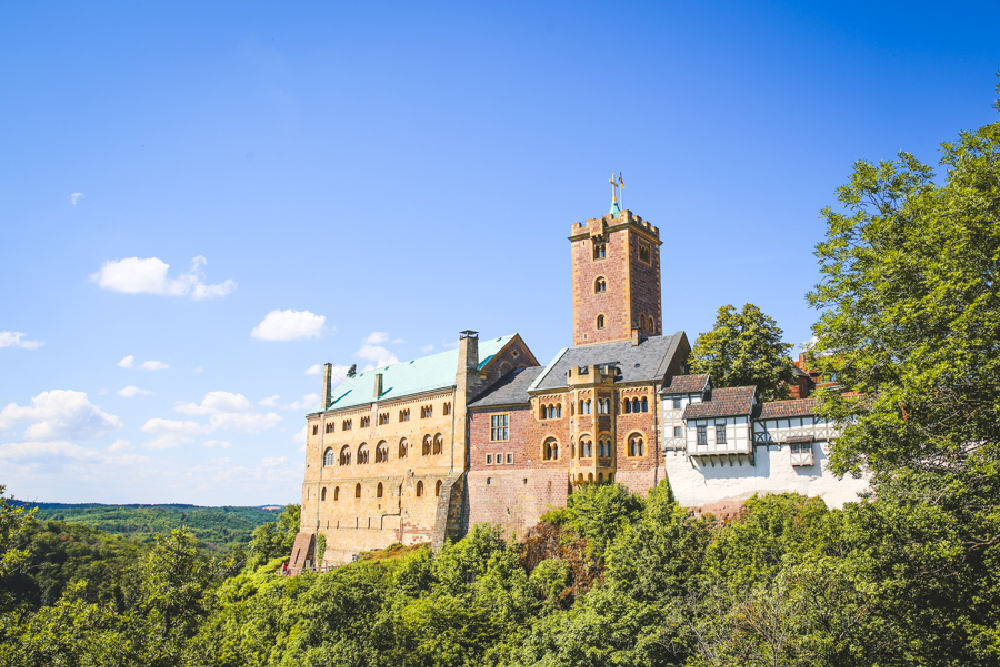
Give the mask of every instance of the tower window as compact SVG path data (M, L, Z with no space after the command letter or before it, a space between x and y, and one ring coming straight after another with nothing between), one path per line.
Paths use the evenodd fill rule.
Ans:
M545 440L542 447L542 459L546 461L553 461L558 460L559 456L558 448L559 449L558 441L553 436Z
M360 425L362 428L370 426L370 416L362 416L360 421Z
M377 490L376 493L377 497L381 498L383 495L383 486L381 482L379 482L377 486Z
M604 329L605 327L605 315L601 314L597 316L597 322L596 320L597 329Z
M450 415L451 411L451 403L449 402L445 402L442 406L442 415L446 416Z
M330 433L334 432L334 422L327 422L326 425L325 429L325 433Z
M333 466L335 459L333 448L327 448L324 453L323 462L323 466Z
M312 427L312 435L317 435L318 433L318 425L314 424Z
M651 262L650 258L651 254L649 245L641 243L640 242L638 252L640 261L648 264Z
M628 452L630 457L638 457L644 455L644 444L642 436L639 434L632 434L629 438L629 447Z
M399 411L399 422L405 422L409 421L410 417L410 412L409 408L406 408Z
M402 459L407 457L408 449L408 443L405 437L400 440L398 447L398 458Z
M352 426L352 420L350 419L346 419L342 421L342 431L347 431L351 430Z
M594 289L595 293L605 293L607 290L607 283L605 277L598 277L595 282Z
M607 250L606 243L600 242L602 243L593 243L593 256L594 260L604 259L607 255Z
M421 418L427 418L432 416L432 405L426 405L421 407Z
M422 481L418 481L416 488L416 496L420 497L421 496L423 495L423 483Z
M389 412L378 413L378 425L385 425L389 423Z

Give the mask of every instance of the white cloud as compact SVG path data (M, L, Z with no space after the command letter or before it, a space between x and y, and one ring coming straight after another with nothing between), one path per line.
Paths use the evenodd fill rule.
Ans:
M278 414L273 412L264 414L254 413L225 413L213 415L210 419L210 431L221 430L233 430L248 433L257 433L272 428L284 419Z
M190 421L184 421L170 420L157 417L148 420L139 430L155 436L153 440L146 443L146 447L153 449L164 449L174 447L192 442L195 436L205 434L212 430L209 426Z
M374 367L385 366L398 363L398 358L390 351L384 347L378 345L366 344L361 345L356 354L362 358L373 363L365 368L369 370Z
M165 370L169 368L169 364L164 363L159 361L151 360L144 362L137 367L141 370L154 371Z
M389 339L387 332L373 331L364 339L364 342L370 344L379 344L387 342Z
M320 375L322 372L322 366L319 364L314 364L306 369L305 374L308 375Z
M130 398L139 395L149 395L153 393L151 391L142 389L134 385L129 385L124 387L117 392L120 397Z
M426 354L430 353L434 348L434 344L428 344L420 347L420 349L421 353Z
M91 280L102 288L121 293L134 294L152 294L176 296L189 296L196 300L225 296L237 288L236 282L230 280L216 284L208 284L204 282L204 275L201 269L207 262L205 256L196 256L191 261L189 271L172 279L168 277L169 265L156 257L145 258L133 257L104 262L99 271L91 275Z
M208 424L191 421L182 421L159 418L151 418L140 428L143 432L157 436L145 445L150 448L159 449L191 443L196 435L204 435L222 430L256 433L272 428L284 419L278 414L272 411L265 414L251 412L252 405L245 395L222 391L207 392L200 403L184 403L174 406L175 411L188 415L209 416Z
M231 447L232 443L228 441L212 440L208 440L203 443L203 446L211 448L218 448L225 449Z
M315 314L308 311L274 310L267 314L261 322L253 328L251 335L256 338L267 341L288 341L318 337L321 333L326 320L325 316Z
M299 411L307 409L311 409L317 407L321 398L318 393L310 393L302 395L301 401L297 401L281 406L282 409L289 410Z
M31 406L22 406L15 403L10 403L0 411L0 430L8 429L16 423L29 422L23 436L27 441L49 441L65 439L91 439L105 435L121 427L121 421L117 416L104 412L100 408L89 401L86 393L66 390L54 390L41 393L33 397Z
M45 343L38 341L21 340L26 334L22 332L4 331L0 331L0 348L7 347L18 347L29 350L36 350Z
M85 194L81 192L74 192L69 195L70 197L71 205L76 206L78 202Z
M188 403L177 405L174 409L178 412L193 415L210 415L223 413L246 412L251 408L250 402L244 395L221 391L214 391L206 394L200 404Z
M111 444L107 449L111 453L126 451L131 449L131 445L128 441L120 439Z
M136 368L140 370L153 371L165 370L169 368L169 364L154 360L150 360L143 362L137 366L135 364L136 359L134 355L130 354L122 358L117 365L123 368Z
M259 405L266 407L277 407L280 396L277 394L273 394L273 395L266 397L258 402Z
M192 373L197 374L201 374L204 370L203 366L196 366L192 371Z

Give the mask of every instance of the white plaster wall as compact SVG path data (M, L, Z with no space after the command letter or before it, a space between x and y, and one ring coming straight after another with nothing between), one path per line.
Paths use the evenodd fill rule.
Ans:
M856 500L859 494L868 488L868 480L848 477L839 480L827 468L829 449L827 443L814 443L814 464L810 466L791 466L790 447L786 445L759 445L755 447L755 464L715 461L714 467L708 460L703 464L688 457L686 452L681 451L665 453L666 473L675 497L681 505L698 506L723 500L743 500L756 493L795 492L810 496L820 496L831 507L841 507L844 503Z

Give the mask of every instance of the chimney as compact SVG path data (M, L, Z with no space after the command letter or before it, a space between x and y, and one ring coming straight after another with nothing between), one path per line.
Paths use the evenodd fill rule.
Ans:
M383 392L383 375L380 371L374 375L373 398L377 401Z
M477 372L479 367L478 346L478 332L468 330L460 332L459 351L459 371L463 370L473 372Z
M331 393L332 367L332 363L325 363L323 367L323 402L321 407L322 411L326 411L330 405L332 396Z
M640 341L640 328L633 326L631 330L631 341L633 346L639 345Z

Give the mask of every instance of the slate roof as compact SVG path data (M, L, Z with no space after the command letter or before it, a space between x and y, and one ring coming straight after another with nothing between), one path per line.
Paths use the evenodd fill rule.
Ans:
M630 340L563 348L546 367L528 390L543 390L567 387L567 371L572 368L597 364L615 364L622 373L615 381L626 383L659 380L665 375L683 337L683 331L665 336L650 336L634 346Z
M740 415L747 415L751 412L753 405L753 399L756 387L751 385L749 386L713 388L709 399L702 402L689 404L686 408L683 415L684 419L716 417Z
M528 387L538 376L543 370L543 366L535 366L515 369L507 374L468 404L471 408L501 405L527 404L529 400Z
M702 393L708 388L710 375L706 374L695 374L691 375L681 375L669 377L664 384L660 393L665 395L676 394L687 394Z
M817 414L819 410L819 398L812 397L803 399L768 402L763 403L760 411L759 419L770 419L790 417L807 416Z
M411 361L378 367L349 377L333 388L331 402L326 410L336 410L368 404L373 401L374 375L381 372L383 376L382 385L383 391L378 400L383 401L455 385L458 363L458 348L418 358ZM480 361L479 368L483 368L491 358L512 340L514 334L491 339L479 339L478 346Z

